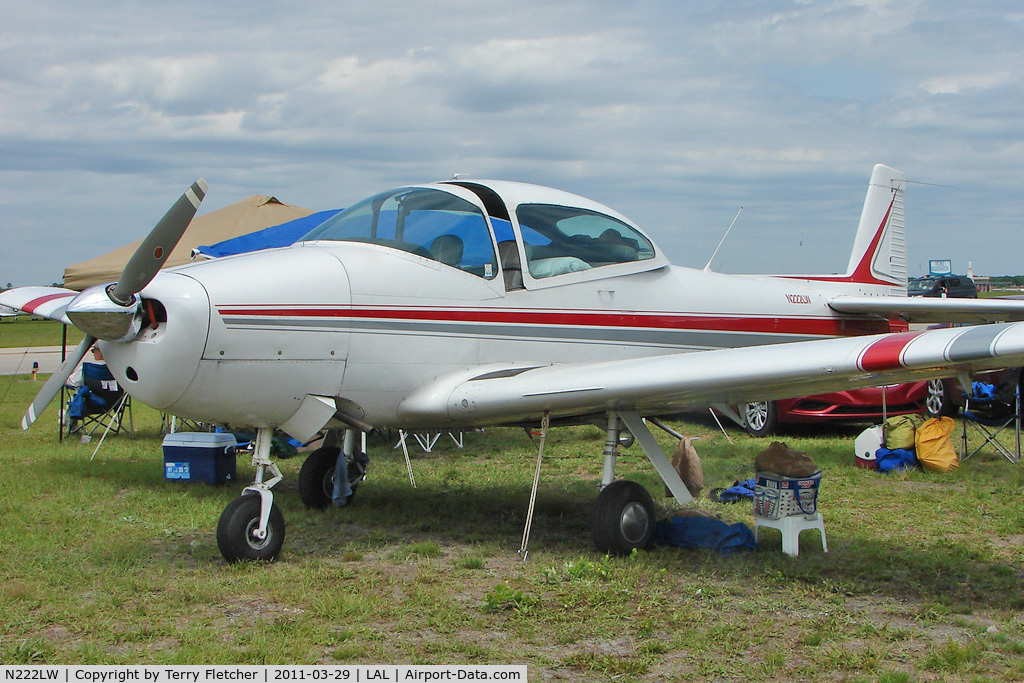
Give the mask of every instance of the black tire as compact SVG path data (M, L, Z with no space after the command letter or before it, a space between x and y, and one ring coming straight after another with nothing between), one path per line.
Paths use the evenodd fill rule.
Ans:
M751 436L759 438L769 436L775 433L778 425L776 405L774 401L758 401L756 402L749 402L743 405L743 417L746 424L746 430Z
M925 412L929 418L933 418L949 416L955 416L957 412L957 408L952 401L948 386L946 381L941 379L928 380L927 393L925 400Z
M298 484L300 498L306 507L312 509L325 509L331 506L333 501L334 474L340 450L336 448L322 447L309 454L300 470ZM346 500L346 504L351 503L356 493L358 484L365 478L368 459L363 453L357 452L352 462L348 463L348 475L351 493Z
M285 525L283 516L276 503L272 505L265 539L259 540L252 533L259 526L261 507L261 496L249 492L232 501L225 509L220 518L217 529L217 543L221 553L227 562L250 561L271 562L276 559L283 545L285 534Z
M656 518L653 499L645 488L632 481L620 480L614 482L602 490L597 499L592 530L593 540L598 549L612 555L627 555L637 548L641 549L649 546L654 535Z
M336 448L322 447L309 454L301 467L298 480L298 489L300 498L306 507L312 509L326 509L331 505L333 497L334 473L340 450Z

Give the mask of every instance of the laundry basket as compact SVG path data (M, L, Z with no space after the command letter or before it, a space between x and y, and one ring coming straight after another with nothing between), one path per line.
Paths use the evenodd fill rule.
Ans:
M800 514L809 515L817 511L817 499L822 473L819 471L807 478L791 478L771 472L757 472L753 502L753 511L755 515L770 519L779 519L787 516Z

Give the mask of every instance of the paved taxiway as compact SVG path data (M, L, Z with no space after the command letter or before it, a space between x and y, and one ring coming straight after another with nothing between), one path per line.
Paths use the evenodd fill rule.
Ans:
M0 348L0 375L6 376L11 375L31 375L34 361L39 363L39 374L54 373L61 365L61 347L57 346L52 347L8 348ZM68 354L75 348L73 346L68 348Z

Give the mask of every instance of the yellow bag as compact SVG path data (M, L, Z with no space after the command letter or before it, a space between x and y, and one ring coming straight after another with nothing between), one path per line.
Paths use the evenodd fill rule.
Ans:
M949 472L956 468L959 464L958 456L950 438L955 425L954 420L949 417L927 419L916 431L916 455L921 468L933 472Z
M910 414L890 417L886 419L883 426L884 432L884 446L889 449L911 449L915 447L915 437L916 429L920 427L924 420L920 415Z

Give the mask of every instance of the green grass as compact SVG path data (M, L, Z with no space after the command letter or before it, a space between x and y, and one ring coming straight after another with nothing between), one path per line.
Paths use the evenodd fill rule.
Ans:
M518 555L537 451L521 430L495 429L466 434L465 450L442 438L432 454L413 452L417 489L410 488L403 458L391 443L373 443L370 475L350 508L317 512L304 511L295 488L301 457L279 462L286 478L275 490L289 527L282 559L271 565L225 565L216 547L215 530L220 511L238 494L243 483L219 487L164 480L157 413L136 405L137 438L110 437L90 463L95 443L58 442L53 408L31 432L21 432L17 422L40 383L4 376L0 426L0 663L418 663L526 663L534 680L689 681L693 680L1012 681L1024 676L1024 507L1020 494L1024 469L984 451L950 474L906 473L884 476L853 466L852 441L858 430L791 432L783 440L813 456L824 472L820 502L831 552L823 555L815 533L805 535L798 559L782 555L779 534L767 534L761 551L732 556L664 547L622 558L607 558L591 550L588 524L600 477L603 434L595 428L553 429L548 438L528 561ZM678 430L697 437L708 489L750 476L753 457L768 444L732 431L732 445L709 422L674 422ZM619 474L647 485L666 515L673 511L650 465L635 446L620 457ZM720 506L705 498L696 504L731 521L751 522L748 506ZM252 476L245 456L238 458L240 480Z
M0 348L43 346L59 346L62 341L62 325L58 322L43 319L35 320L27 315L21 315L17 320L7 319L0 324ZM73 348L81 341L83 334L72 326L67 326L68 347Z

